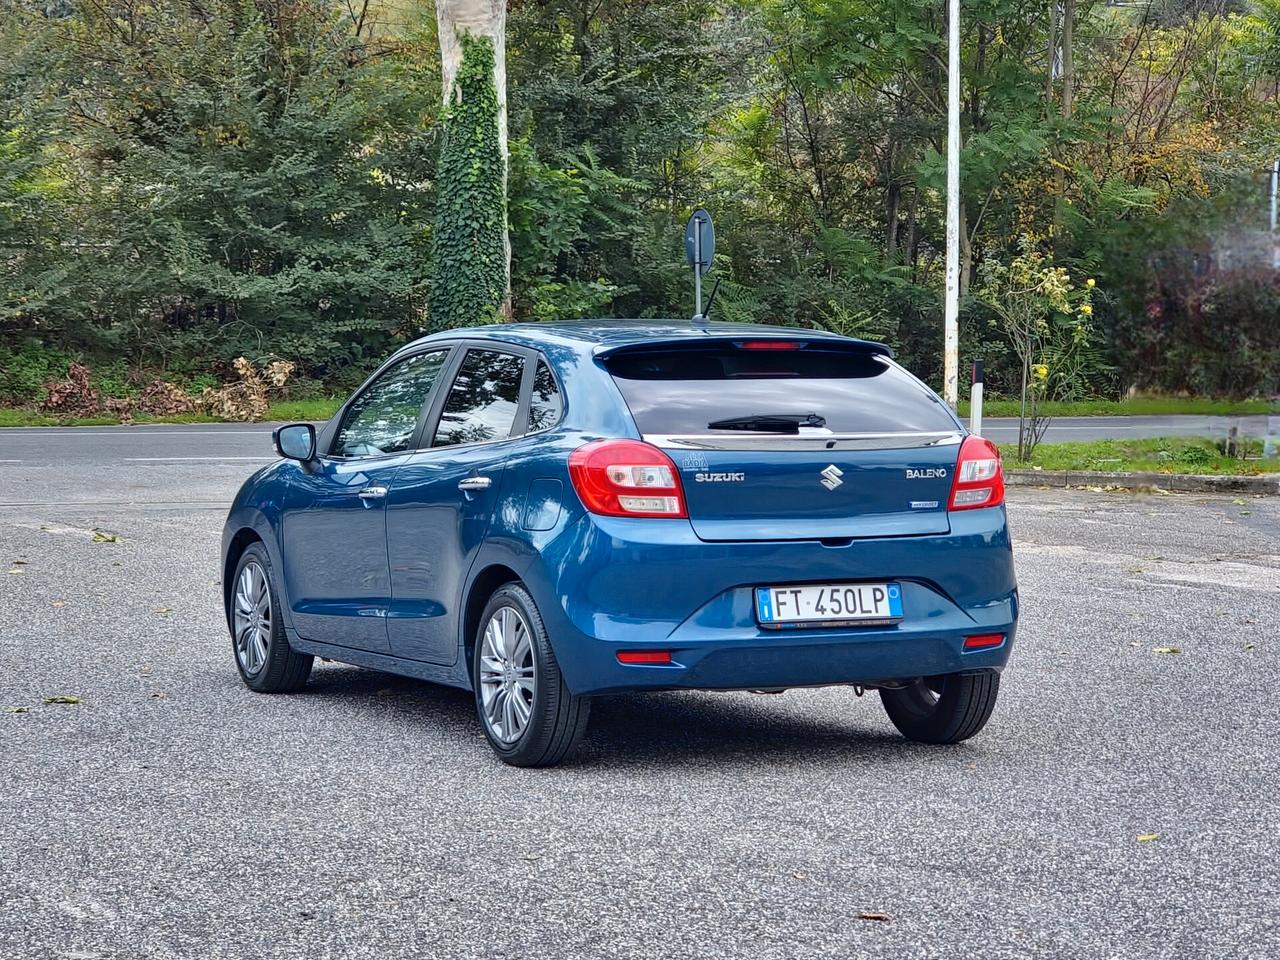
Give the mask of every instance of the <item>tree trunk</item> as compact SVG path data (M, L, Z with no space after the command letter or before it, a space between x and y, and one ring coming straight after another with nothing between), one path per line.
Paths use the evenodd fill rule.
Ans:
M1061 27L1062 86L1060 110L1063 120L1070 119L1073 113L1074 87L1073 28L1077 0L1063 0L1063 11ZM1064 151L1060 149L1056 151L1058 163L1055 168L1055 206L1052 242L1055 257L1063 257L1062 231L1062 208L1065 198L1065 172L1063 168Z
M893 174L891 170L887 196L888 211L885 248L886 252L886 259L891 262L897 258L898 248L898 238L900 214L900 185L892 178Z
M455 82L463 53L459 38L463 34L492 38L494 52L494 82L498 105L498 140L502 156L503 190L506 191L509 162L505 57L505 34L506 0L436 0L436 8L442 71L442 98L446 102L455 95ZM504 229L504 247L506 262L506 298L502 309L507 318L511 317L511 292L510 275L511 253L509 234Z
M917 224L919 193L918 187L913 185L911 199L908 210L908 223L906 245L905 243L907 262L910 268L910 278L913 283L918 282L918 259Z
M1047 60L1045 80L1045 96L1046 104L1051 104L1053 100L1054 84L1054 76L1057 59L1058 24L1057 20L1058 10L1060 0L1049 0L1047 34Z
M1063 118L1070 119L1073 113L1074 83L1073 31L1076 8L1076 0L1064 0L1062 26L1062 78L1063 82L1061 112Z

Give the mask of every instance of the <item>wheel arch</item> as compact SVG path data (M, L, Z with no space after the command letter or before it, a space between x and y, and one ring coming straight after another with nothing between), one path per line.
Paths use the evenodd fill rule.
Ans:
M230 539L224 558L222 576L223 599L224 613L229 623L231 596L233 585L233 580L236 568L245 550L253 543L265 543L257 531L250 527L241 527Z
M473 577L467 592L462 621L462 643L465 668L469 686L472 675L475 637L485 605L499 588L509 583L523 583L521 576L511 567L499 561L486 566Z

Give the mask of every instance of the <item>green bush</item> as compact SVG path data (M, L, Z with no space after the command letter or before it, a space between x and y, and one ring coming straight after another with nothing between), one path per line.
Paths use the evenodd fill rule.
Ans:
M44 385L46 381L65 377L72 358L64 352L44 347L34 342L30 342L14 350L0 345L0 402L15 405L38 405L44 401L46 395Z

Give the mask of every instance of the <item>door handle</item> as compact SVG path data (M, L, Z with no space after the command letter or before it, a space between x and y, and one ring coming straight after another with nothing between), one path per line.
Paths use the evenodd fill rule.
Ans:
M490 489L492 482L491 478L482 476L470 477L464 479L458 483L458 489L464 491L476 491Z
M363 499L376 499L384 497L387 493L387 487L383 486L370 486L360 490L358 496Z

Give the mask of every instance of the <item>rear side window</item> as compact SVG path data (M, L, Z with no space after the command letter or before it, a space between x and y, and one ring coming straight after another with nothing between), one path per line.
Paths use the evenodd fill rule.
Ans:
M445 402L433 443L436 447L489 441L509 437L517 413L524 361L521 357L489 350L469 350L455 378Z
M820 431L842 434L909 432L952 432L958 429L944 406L907 374L879 354L863 350L801 349L744 349L732 342L693 348L669 347L662 351L627 352L606 358L605 364L623 394L639 430L646 435L732 435L736 432L787 432L787 423L794 423L807 434Z
M562 401L558 386L547 364L539 359L533 380L527 430L531 433L546 429L554 425L560 418L562 410Z

